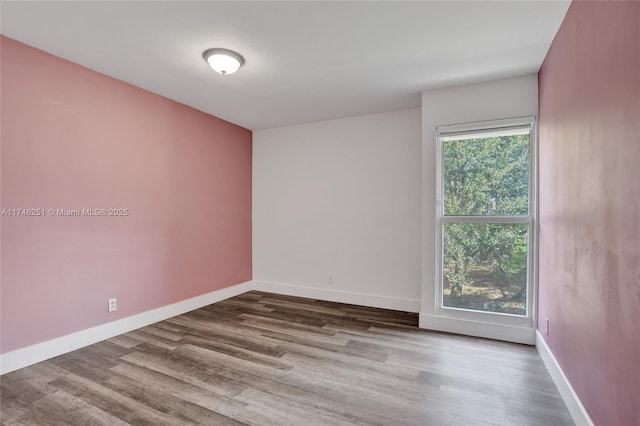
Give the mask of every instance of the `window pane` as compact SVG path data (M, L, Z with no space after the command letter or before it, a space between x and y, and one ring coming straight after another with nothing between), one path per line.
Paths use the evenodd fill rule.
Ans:
M526 315L527 267L528 240L527 235L528 224L447 223L443 230L444 247L443 266L443 306L484 311Z
M444 215L528 215L529 167L529 134L522 134L477 136L473 138L448 138L443 141L444 193Z

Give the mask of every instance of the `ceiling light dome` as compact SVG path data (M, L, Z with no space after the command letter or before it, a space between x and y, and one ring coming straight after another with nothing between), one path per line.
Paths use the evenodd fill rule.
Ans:
M239 54L231 50L220 48L213 48L207 50L203 53L203 57L212 69L217 72L224 75L231 74L237 71L245 62L243 57Z

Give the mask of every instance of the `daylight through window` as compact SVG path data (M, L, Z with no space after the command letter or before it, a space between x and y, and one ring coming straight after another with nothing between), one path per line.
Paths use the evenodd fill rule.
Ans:
M525 126L450 134L439 134L441 178L439 224L441 272L441 307L526 316L530 280L532 215L530 203L531 181L531 124Z

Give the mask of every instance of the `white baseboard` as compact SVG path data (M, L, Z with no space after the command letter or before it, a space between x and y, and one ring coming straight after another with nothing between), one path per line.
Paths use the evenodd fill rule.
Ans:
M215 303L252 290L258 290L285 295L313 298L323 300L412 312L419 312L420 301L416 300L322 289L298 286L279 283L249 281L139 314L19 349L0 355L0 374L5 374L113 337Z
M253 290L351 304L412 312L420 312L420 300L418 300L308 287L280 283L260 281L249 281L129 317L16 350L0 355L0 374L4 374L107 339L229 298ZM447 318L421 313L419 317L421 328L527 344L535 344L545 365L558 389L573 419L578 426L594 426L592 421L539 331L527 328L481 323L473 321Z
M540 332L536 329L536 347L544 363L560 393L573 419L577 426L594 426L588 414L557 361Z
M401 298L329 289L324 288L308 287L282 283L261 281L254 281L254 289L256 290L284 295L302 297L335 302L395 310L418 313L420 310L420 300L416 299Z
M182 314L229 298L244 293L253 289L253 280L228 287L166 306L74 333L16 350L0 355L0 374L4 374L54 357L116 336Z
M505 341L531 345L535 345L535 330L532 328L487 323L461 319L445 317L421 313L419 317L419 327L426 329L478 337Z

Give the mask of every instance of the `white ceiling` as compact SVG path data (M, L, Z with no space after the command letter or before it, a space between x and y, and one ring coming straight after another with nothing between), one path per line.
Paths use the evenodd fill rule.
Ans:
M1 31L4 35L253 130L306 122L418 107L422 90L537 72L569 5L568 1L534 1L292 2L255 2L153 1L131 2L87 1L1 2ZM202 58L202 52L212 46L234 49L245 57L246 65L235 75L221 76L212 71Z

